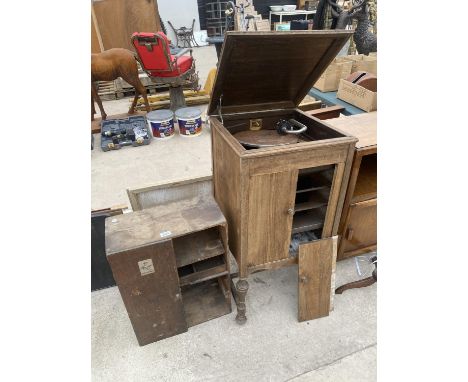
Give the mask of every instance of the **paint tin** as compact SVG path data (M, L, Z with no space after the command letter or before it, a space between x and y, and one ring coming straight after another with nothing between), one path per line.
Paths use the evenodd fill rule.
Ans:
M146 117L149 125L152 130L153 137L161 139L168 138L174 136L174 113L170 110L155 110L147 113Z
M201 109L194 107L187 107L176 110L175 115L178 122L180 135L184 137L190 137L197 136L201 134L202 130Z

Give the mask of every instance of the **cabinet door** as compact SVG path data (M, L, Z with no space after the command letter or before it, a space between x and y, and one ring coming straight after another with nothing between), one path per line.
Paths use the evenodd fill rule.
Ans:
M298 170L250 176L249 185L248 216L248 250L247 263L248 267L268 263L289 257L289 247L295 198Z
M298 295L299 311L298 320L303 321L328 316L332 307L334 294L337 245L337 236L319 240L299 245L298 264L298 274L299 278L298 287Z
M188 330L184 310L172 241L168 240L157 244L111 255L108 258L115 279L139 344L144 345L184 332Z
M366 248L374 246L377 244L377 199L373 199L367 201L356 203L351 205L349 211L347 224L347 228L343 235L344 245L344 257L351 256L358 253L361 250L365 251Z

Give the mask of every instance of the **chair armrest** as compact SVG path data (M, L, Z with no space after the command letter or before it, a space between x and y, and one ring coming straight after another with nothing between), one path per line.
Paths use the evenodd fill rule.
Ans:
M192 49L186 48L185 48L180 51L180 52L173 56L176 58L176 59L185 54L189 52L190 52L190 55L192 55Z

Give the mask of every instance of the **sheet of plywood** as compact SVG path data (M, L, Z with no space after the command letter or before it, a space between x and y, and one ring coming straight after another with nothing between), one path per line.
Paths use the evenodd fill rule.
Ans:
M331 287L334 282L332 275L336 258L337 236L299 245L298 259L299 277L298 289L299 312L298 321L304 321L323 317L328 315L331 307Z
M350 116L328 119L326 122L333 127L338 129L350 135L357 137L359 140L356 144L356 148L360 148L377 145L377 112L371 112L369 113L364 113Z
M157 5L156 0L101 0L97 1L93 1L93 7L101 37L104 49L107 50L113 48L124 48L132 50L131 39L131 35L135 32L155 32L161 30Z

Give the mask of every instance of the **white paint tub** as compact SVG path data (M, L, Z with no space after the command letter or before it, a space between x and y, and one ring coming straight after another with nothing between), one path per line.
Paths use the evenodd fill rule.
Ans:
M186 108L181 108L175 111L175 116L177 120L179 127L179 132L181 136L186 137L191 137L200 135L202 131L202 127L201 110L195 107L184 107Z
M174 115L172 111L163 109L165 110L157 110L147 113L146 117L148 121L149 127L151 128L154 138L159 139L165 139L173 137L175 132L174 125Z

